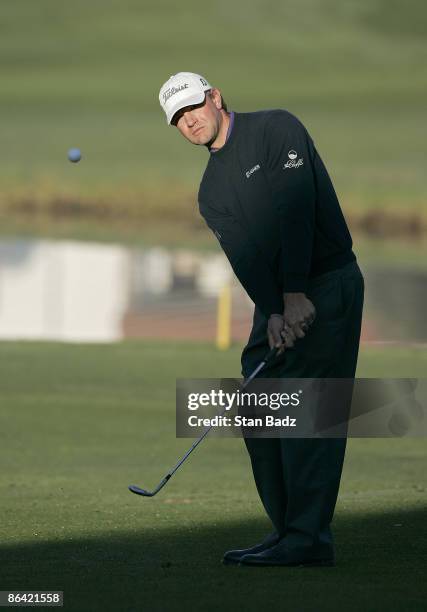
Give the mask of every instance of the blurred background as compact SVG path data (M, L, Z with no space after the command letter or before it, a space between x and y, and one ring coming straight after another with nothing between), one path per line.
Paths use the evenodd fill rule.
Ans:
M355 249L366 277L367 290L363 340L419 343L427 340L424 306L427 257L426 156L425 137L426 55L424 2L410 0L403 11L397 0L352 1L218 2L208 8L191 1L179 6L169 2L95 0L66 3L24 0L2 7L1 66L0 233L0 337L81 340L109 340L133 337L215 338L218 291L226 284L233 289L231 339L241 343L247 334L253 308L238 287L214 239L198 215L196 193L209 153L184 141L176 129L167 126L158 102L158 89L171 74L183 70L199 72L222 90L230 110L248 111L266 108L286 108L300 118L308 129L329 170L354 237ZM78 164L69 163L65 154L70 147L80 147L84 159ZM163 324L173 316L175 325Z
M207 609L217 610L214 585L219 584L224 598L249 608L258 587L265 605L279 591L296 610L304 589L308 609L332 610L341 599L341 609L421 609L421 566L405 560L402 551L422 559L419 536L425 523L425 440L350 440L336 521L341 558L340 594L331 580L309 576L311 590L298 576L286 581L277 573L251 578L224 575L217 562L229 545L252 544L266 529L241 440L209 440L158 501L142 507L125 489L132 481L150 489L186 449L188 441L175 439L175 378L239 376L239 356L250 330L253 306L235 279L215 239L197 213L197 191L209 152L184 141L176 129L168 126L158 101L159 87L176 71L199 72L222 91L230 111L286 108L304 123L329 171L354 239L354 247L367 284L358 377L424 377L427 363L427 188L426 184L427 4L421 0L247 0L175 3L170 0L23 0L2 3L0 41L0 422L3 576L2 588L68 588L72 610L139 610L140 576L152 609L175 609L199 595ZM81 148L83 159L75 165L66 159L69 147Z

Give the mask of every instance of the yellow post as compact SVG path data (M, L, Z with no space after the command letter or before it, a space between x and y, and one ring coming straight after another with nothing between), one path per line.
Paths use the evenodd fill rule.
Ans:
M218 297L217 318L217 324L216 345L218 349L225 350L230 347L231 337L231 290L230 285L225 285L221 290Z

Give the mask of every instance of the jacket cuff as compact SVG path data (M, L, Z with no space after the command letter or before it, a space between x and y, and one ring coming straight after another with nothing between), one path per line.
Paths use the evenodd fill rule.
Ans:
M294 293L299 292L306 293L308 285L308 279L306 275L299 275L289 274L285 276L283 289L283 293Z
M276 314L283 315L284 310L284 306L283 297L279 292L276 296L271 296L271 300L266 300L265 298L257 304L263 315L268 319L269 319L272 314Z

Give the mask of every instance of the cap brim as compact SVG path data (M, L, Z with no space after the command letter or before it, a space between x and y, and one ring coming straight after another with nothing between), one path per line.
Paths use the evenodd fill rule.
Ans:
M177 100L167 113L167 122L169 126L176 112L185 107L190 105L197 104L201 103L205 98L206 91L194 93L194 94L183 97L179 100Z

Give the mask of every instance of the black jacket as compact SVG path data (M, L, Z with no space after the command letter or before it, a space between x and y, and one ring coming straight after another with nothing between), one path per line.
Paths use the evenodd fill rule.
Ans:
M331 181L324 165L307 131L297 118L285 110L269 110L250 113L235 113L233 130L224 146L211 155L201 182L198 195L200 212L217 237L237 276L251 298L267 318L272 313L283 313L283 292L305 292L309 278L340 267L356 258L352 250L352 240Z

